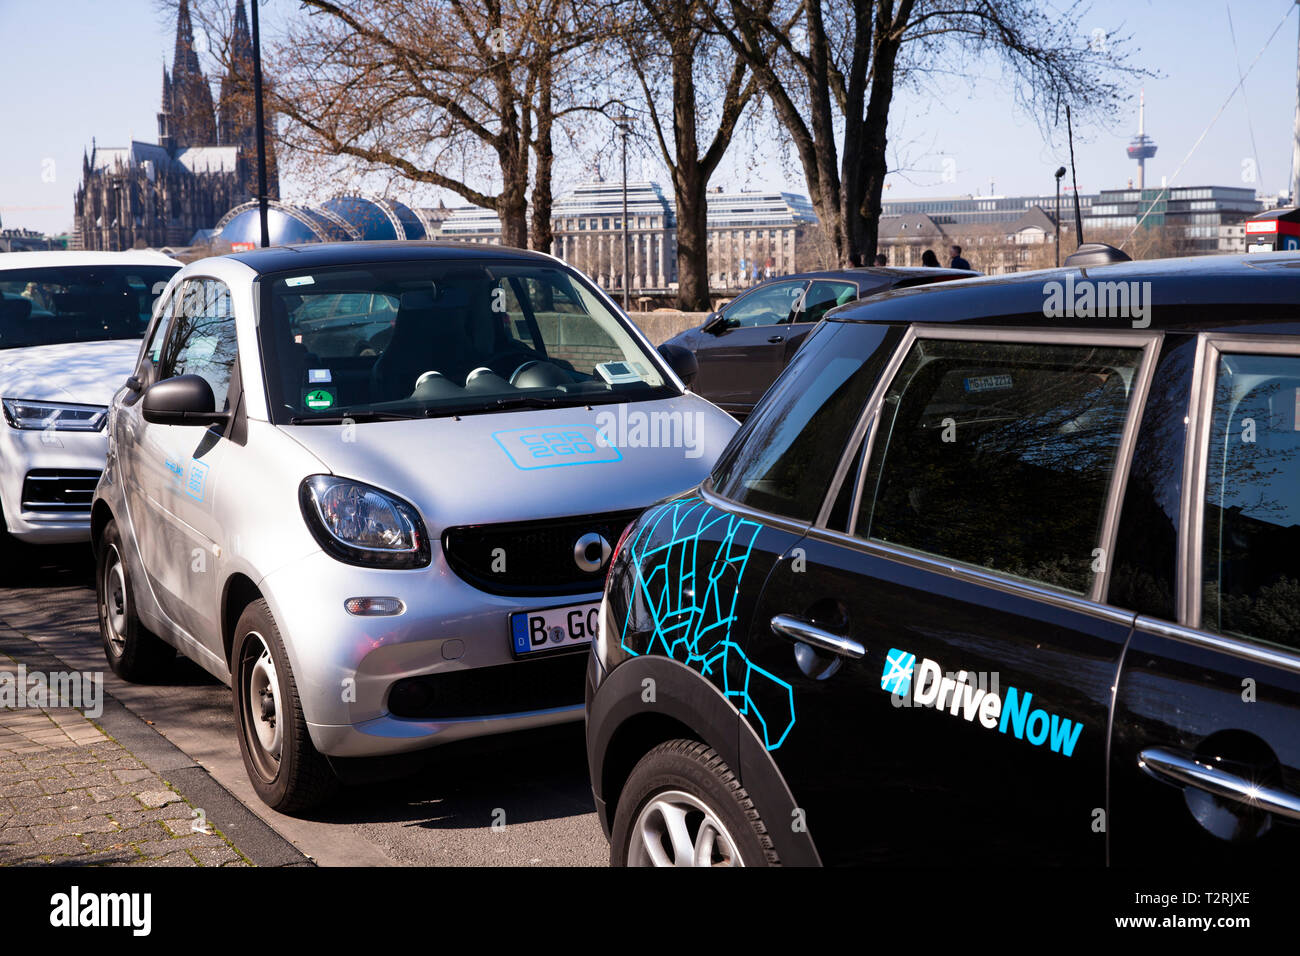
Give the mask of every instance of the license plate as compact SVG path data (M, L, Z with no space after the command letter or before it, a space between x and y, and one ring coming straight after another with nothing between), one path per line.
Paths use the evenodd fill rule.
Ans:
M510 615L510 627L513 651L518 656L588 644L598 631L599 602L514 613Z

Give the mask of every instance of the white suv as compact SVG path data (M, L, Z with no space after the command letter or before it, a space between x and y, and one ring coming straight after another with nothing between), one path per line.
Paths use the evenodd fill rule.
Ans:
M181 263L158 252L27 252L0 255L0 562L4 557L6 534L25 542L54 544L86 540L89 536L91 498L105 461L107 438L104 428L110 399L131 374L157 297Z

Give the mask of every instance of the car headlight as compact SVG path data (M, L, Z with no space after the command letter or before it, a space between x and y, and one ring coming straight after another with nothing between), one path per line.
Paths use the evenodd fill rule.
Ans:
M420 517L411 505L399 498L367 484L327 475L315 475L305 479L300 486L300 503L307 525L322 548L339 560L352 565L398 569L411 569L428 566L431 557L428 536Z
M11 427L24 430L97 431L102 429L106 420L108 410L106 406L61 403L5 398L0 400L5 419Z

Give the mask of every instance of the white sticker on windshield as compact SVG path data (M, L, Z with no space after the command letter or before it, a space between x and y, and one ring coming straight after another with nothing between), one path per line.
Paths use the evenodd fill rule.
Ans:
M314 284L314 278L311 276L288 277L285 281L286 286L295 287L310 285Z
M607 362L596 365L596 371L609 385L618 384L633 383L642 381L642 376L627 362Z
M330 369L308 369L308 383L332 383L332 375Z

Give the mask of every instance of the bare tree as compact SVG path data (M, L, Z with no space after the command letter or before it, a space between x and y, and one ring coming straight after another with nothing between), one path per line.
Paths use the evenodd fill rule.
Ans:
M1111 114L1123 98L1119 76L1143 72L1127 65L1123 37L1107 36L1102 43L1079 26L1087 8L1077 1L1061 12L1045 12L1028 0L712 0L711 21L754 72L799 157L813 204L842 264L856 251L868 262L875 254L887 158L889 110L898 84L924 81L935 63L960 64L965 60L995 55L1019 104L1048 126L1068 103L1076 113L1094 118Z
M551 239L553 136L556 123L607 106L592 99L599 83L585 81L599 65L588 55L593 42L608 28L609 6L594 0L302 0L310 15L291 22L287 36L276 44L271 68L277 79L273 106L289 120L282 136L299 157L343 157L360 160L367 171L383 171L451 191L472 204L495 210L501 220L503 244L549 250ZM528 211L530 188L533 209L530 235Z
M661 156L671 176L675 196L677 225L678 307L684 310L706 310L710 307L707 238L707 188L749 104L758 92L758 85L744 58L732 51L711 26L707 0L632 0L625 41L629 65ZM708 126L714 133L706 144L700 141ZM756 0L764 9L775 0Z

